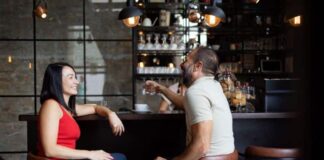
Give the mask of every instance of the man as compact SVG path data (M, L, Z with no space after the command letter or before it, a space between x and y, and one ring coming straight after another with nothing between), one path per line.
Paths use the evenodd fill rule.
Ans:
M183 71L183 77L187 87L189 87L184 97L173 94L165 87L151 81L146 82L146 88L154 88L166 95L171 101L174 100L178 106L183 106L186 114L187 134L187 146L183 153L173 158L175 160L198 160L204 157L222 157L225 159L229 157L236 157L233 159L237 159L237 152L235 152L232 122L232 117L229 105L220 85L214 78L217 71L219 62L215 53L210 49L204 47L200 47L195 49L187 55L187 60L180 65ZM156 160L165 160L165 158L157 157Z

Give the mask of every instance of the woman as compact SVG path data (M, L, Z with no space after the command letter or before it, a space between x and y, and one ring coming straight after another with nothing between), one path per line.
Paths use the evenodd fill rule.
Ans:
M163 94L161 94L162 98L162 100L159 107L159 112L163 112L161 113L173 111L174 107L176 107L176 109L182 109L182 107L180 106L175 106L172 101ZM186 87L184 84L178 82L168 87L168 89L177 94L178 95L184 96L185 95Z
M75 104L77 92L77 87L79 82L76 78L75 70L72 66L66 63L52 63L54 64L49 64L45 72L40 99L42 105L39 114L39 133L38 154L41 156L47 157L51 159L80 159L103 160L117 159L122 160L126 159L124 155L116 153L114 154L110 154L102 150L94 150L92 151L75 149L76 145L76 142L80 135L80 128L73 117L97 113L108 118L111 127L114 134L120 136L124 131L124 127L121 121L116 114L106 107L93 104L85 104L83 105Z

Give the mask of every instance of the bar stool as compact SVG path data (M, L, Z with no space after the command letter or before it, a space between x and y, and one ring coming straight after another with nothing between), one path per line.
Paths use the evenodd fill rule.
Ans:
M289 158L296 159L301 158L301 152L299 149L295 148L277 148L258 146L251 145L247 147L245 151L245 155L246 159L266 158L271 158L275 159L284 158Z
M198 160L238 160L238 154L237 150L233 150L235 151L231 153L226 155L221 155L215 156L203 157Z

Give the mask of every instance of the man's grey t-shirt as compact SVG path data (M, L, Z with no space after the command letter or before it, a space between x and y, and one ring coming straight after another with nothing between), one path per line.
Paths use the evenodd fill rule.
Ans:
M206 156L220 155L232 153L235 149L234 144L233 130L232 123L232 116L228 102L222 90L221 86L218 81L214 80L214 77L201 77L193 82L187 91L185 97L185 105L184 103L186 113L187 133L187 144L189 144L191 140L191 126L200 122L205 121L212 120L212 135L211 139L210 148Z

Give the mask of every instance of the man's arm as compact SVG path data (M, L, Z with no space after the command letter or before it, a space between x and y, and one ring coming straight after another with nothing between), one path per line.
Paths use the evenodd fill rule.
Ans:
M184 152L178 156L172 159L175 160L198 160L205 155L208 151L210 146L212 130L212 121L210 120L206 120L208 121L203 121L198 123L191 126L192 135L192 139L190 143L186 148Z
M184 96L180 95L179 95L168 88L154 81L149 80L145 82L145 87L147 91L152 92L159 92L165 95L177 108L184 109L183 103L184 99Z

